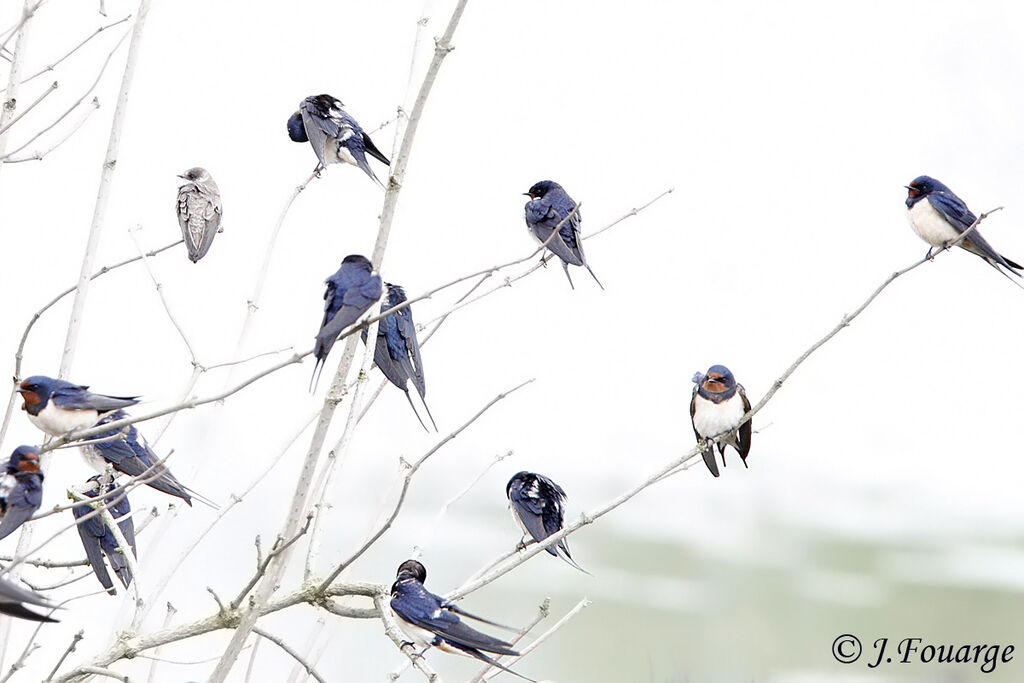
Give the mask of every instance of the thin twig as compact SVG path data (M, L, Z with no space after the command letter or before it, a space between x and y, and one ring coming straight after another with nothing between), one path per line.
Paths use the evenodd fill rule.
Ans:
M80 641L84 639L84 630L79 630L73 637L71 642L43 683L49 683L70 654L76 651L77 645Z
M77 132L100 106L99 97L93 97L90 108L86 109L76 122L67 130L65 134L44 150L37 150L27 155L20 157L6 156L1 162L7 164L41 160L61 146Z
M276 644L304 668L308 674L314 678L320 683L326 683L326 681L313 666L309 663L296 651L287 645L284 641L270 633L258 627L254 626L252 632Z

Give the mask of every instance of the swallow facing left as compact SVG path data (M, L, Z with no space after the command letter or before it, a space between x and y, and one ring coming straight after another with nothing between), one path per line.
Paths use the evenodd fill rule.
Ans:
M600 287L604 289L588 263L583 251L582 238L580 234L581 216L578 210L572 216L561 228L558 235L549 240L554 230L570 213L576 207L576 203L558 183L545 179L533 185L525 195L531 197L525 206L525 219L532 236L562 261L563 268L572 288L574 288L568 268L569 265L582 266L587 269Z
M98 394L88 391L89 387L85 385L78 385L62 380L38 375L29 377L21 382L17 390L23 397L23 410L27 411L29 419L37 428L52 436L61 436L77 429L84 429L94 426L103 415L138 403L138 397L120 397Z
M924 174L915 179L906 187L908 194L906 201L908 219L914 232L930 245L928 256L937 248L944 247L973 225L976 218L963 201L944 184ZM1020 278L1024 267L996 252L975 228L958 246L979 256L1001 273L1006 274L1003 269Z
M163 464L153 466L160 460L149 446L146 440L133 425L128 425L120 429L98 434L78 445L86 460L93 468L102 473L107 463L111 464L115 470L131 477L145 476L147 485L159 491L180 498L191 507L193 496L200 497L193 491L179 482ZM103 417L97 426L128 418L128 414L121 409ZM121 438L106 440L116 436Z
M391 315L383 318L379 321L376 345L374 352L374 362L389 381L404 392L422 426L426 428L413 403L409 391L408 384L411 380L419 395L436 432L437 427L425 402L425 381L420 350L410 305ZM381 309L382 314L406 301L407 297L402 287L385 282L387 297L382 304ZM367 340L368 329L363 329L362 337L365 344Z
M380 299L382 292L382 281L379 275L374 273L371 262L365 256L353 254L344 258L338 271L325 280L327 287L325 293L324 317L319 331L316 336L315 352L316 362L311 383L314 390L323 365L333 345L342 331L354 323Z
M491 637L468 626L461 620L460 616L503 628L507 627L471 614L463 610L457 605L426 590L423 584L426 578L426 568L416 560L407 560L399 566L396 580L392 586L390 605L398 619L399 626L412 643L427 647L434 646L445 652L470 656L529 681L534 681L507 668L490 657L485 652L500 655L519 656L508 642Z
M224 230L220 226L223 212L221 197L218 186L207 170L201 167L193 167L178 176L186 181L179 189L177 200L177 216L189 257L193 263L197 263L209 250L216 234Z
M724 467L725 463L725 446L730 445L739 453L745 466L751 443L752 425L750 420L740 424L742 418L751 408L742 385L737 383L729 369L722 365L714 365L704 374L697 373L693 378L695 385L690 407L690 414L695 434L700 445L704 462L715 477L720 476L715 458L712 437L727 432L718 445Z
M514 519L523 531L524 539L528 535L538 542L542 541L562 529L564 521L564 506L566 495L563 489L550 479L542 475L521 470L511 478L506 487L510 510ZM573 560L570 554L566 539L564 538L547 547L546 551L552 555L561 558L576 569L588 573Z
M21 587L13 582L0 576L0 613L19 618L40 622L47 622L54 623L58 621L50 617L36 613L26 607L24 603L54 610L54 605L42 595Z
M310 142L319 160L318 171L330 164L342 162L354 165L362 170L382 188L385 187L372 171L366 158L367 153L389 167L390 162L356 121L344 111L342 101L330 95L323 94L306 98L299 104L299 109L288 119L287 126L290 139L297 143Z
M104 555L120 581L126 589L133 579L128 562L122 554L114 535L106 525L100 516L96 515L78 523L77 528L89 562L95 575L108 594L115 596L116 592L104 561ZM131 548L133 555L137 556L134 523L130 514L131 510L127 496L123 488L110 481L106 489L108 495L103 498L114 520L121 519L117 524ZM100 481L103 475L96 475L89 480L94 486L82 492L91 498L100 497ZM90 505L83 503L73 507L72 511L77 521L95 510Z
M9 535L32 517L42 504L43 476L40 468L39 453L35 447L22 445L15 449L7 463L5 473L0 480L0 540Z

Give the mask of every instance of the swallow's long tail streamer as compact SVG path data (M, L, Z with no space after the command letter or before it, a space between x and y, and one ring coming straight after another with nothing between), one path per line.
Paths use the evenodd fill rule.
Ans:
M563 261L562 263L564 271L569 281L570 287L574 290L575 288L570 275L567 263Z
M605 289L591 268L588 263L584 263L584 265L595 281L603 291Z

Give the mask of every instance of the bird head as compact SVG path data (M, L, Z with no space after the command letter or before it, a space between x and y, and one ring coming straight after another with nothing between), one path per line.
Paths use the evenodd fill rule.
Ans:
M414 579L422 584L426 580L427 573L423 564L415 560L410 559L403 562L399 567L396 574L397 581L401 581L407 579Z
M289 137L292 141L301 143L309 141L307 134L306 134L301 111L295 111L287 121L287 128Z
M524 194L532 199L537 199L542 198L555 189L561 189L561 186L556 182L549 180L544 180L536 183Z
M364 268L368 271L372 271L372 262L364 256L357 254L353 254L345 257L342 262L342 266L348 265L353 266L359 266Z
M192 182L198 182L200 183L210 181L210 175L208 171L201 167L193 167L178 175L178 177Z
M56 387L58 380L45 376L31 376L22 381L16 391L22 395L23 402L23 409L27 409L32 406L41 405L45 407Z
M914 179L910 184L904 187L908 190L908 196L907 201L908 205L933 192L941 191L950 192L949 188L939 181L929 176L923 175Z
M726 367L722 365L713 365L708 370L701 381L701 385L707 392L714 393L720 393L732 390L736 385L735 380L730 370Z
M40 456L37 448L33 446L22 445L14 450L7 464L6 468L7 474L30 473L40 473Z

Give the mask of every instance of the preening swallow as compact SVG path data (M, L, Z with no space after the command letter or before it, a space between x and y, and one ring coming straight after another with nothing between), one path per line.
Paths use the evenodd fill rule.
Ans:
M566 495L563 489L552 480L542 475L525 471L513 475L506 487L510 510L514 519L523 531L524 539L528 535L538 542L542 541L563 528ZM577 564L572 558L565 538L545 548L553 556L560 557L567 563L585 573L589 573Z
M407 560L399 566L396 580L392 586L390 605L396 616L400 627L412 643L437 648L449 653L468 655L529 681L534 681L507 668L488 656L485 652L500 655L519 656L508 642L491 637L468 626L461 620L460 616L503 628L509 628L469 613L452 603L428 591L423 584L426 578L426 568L416 560Z
M40 622L57 622L51 617L39 614L27 608L24 603L52 610L55 606L51 602L41 595L18 585L0 575L0 613L19 618Z
M722 433L727 433L719 442L718 449L725 467L725 446L730 445L739 453L744 464L750 449L752 430L752 419L740 424L742 418L751 408L742 385L737 383L729 369L722 365L714 365L704 374L697 373L693 379L696 385L694 389L690 407L691 418L695 434L700 445L704 462L715 477L720 476L715 458L712 437Z
M96 515L77 524L77 529L85 550L87 558L97 579L110 595L115 595L116 591L104 560L104 555L123 586L127 588L133 579L128 562L120 550L114 535L104 522L101 516ZM124 489L110 481L106 487L107 494L103 500L114 519L119 520L117 524L130 547L133 554L137 557L134 523L132 518L130 504ZM82 493L94 499L100 496L101 474L88 479L94 485ZM77 521L95 510L89 504L83 503L73 507L72 511Z
M578 209L559 231L559 235L549 240L554 230L570 214L577 204L558 183L546 179L533 185L525 195L531 197L525 206L525 219L531 235L562 261L563 268L572 288L574 288L568 268L569 265L582 266L587 269L600 287L604 289L597 277L587 262L583 251L582 238L580 234L581 216Z
M382 281L379 275L374 273L371 262L365 256L353 254L344 258L338 271L325 280L327 286L324 296L324 315L320 330L317 334L314 352L316 359L311 385L314 390L323 365L333 345L342 331L356 322L379 300L382 294Z
M908 219L914 232L930 245L927 256L931 256L934 249L944 247L973 225L977 218L968 208L964 201L945 185L932 177L921 175L906 186L908 193L906 201ZM1021 278L1024 267L998 253L975 229L957 245L962 248L979 256L1002 274L1008 272Z
M5 538L19 528L35 514L42 504L43 482L44 476L40 468L39 452L35 447L22 445L15 449L7 463L4 474L0 479L0 539Z
M357 166L383 188L384 186L371 169L366 158L367 153L389 167L390 162L356 121L344 111L342 101L330 95L323 94L306 98L299 104L299 109L288 119L287 126L290 139L295 142L310 142L319 160L318 171L330 164L343 162Z
M160 459L149 446L146 440L133 425L128 425L118 430L100 433L80 443L79 447L87 462L99 472L103 473L108 462L114 469L131 477L137 477L145 473L147 485L157 490L180 498L191 507L192 498L196 493L179 482L163 464L155 465ZM125 412L118 410L103 417L97 426L124 419L130 416Z
M61 436L77 429L84 429L94 426L103 415L138 403L138 397L116 397L90 392L88 385L78 385L59 379L36 375L23 380L17 390L23 398L23 410L27 411L29 419L37 428L52 436Z
M410 381L416 389L436 431L436 425L425 402L425 382L420 349L412 316L411 305L391 315L383 318L378 323L377 339L374 354L374 362L389 381L404 392L422 426L426 428L411 399L408 385ZM402 287L385 282L386 296L381 308L382 314L406 301L407 297ZM367 340L368 330L364 329L361 335L365 344Z
M220 226L223 214L221 197L218 186L207 170L201 167L194 167L177 176L187 181L179 189L177 200L177 213L179 223L190 260L195 263L206 255L216 234L224 230Z

